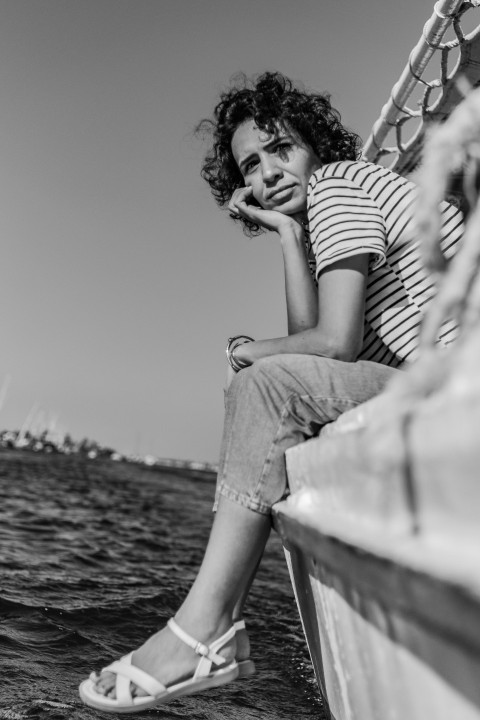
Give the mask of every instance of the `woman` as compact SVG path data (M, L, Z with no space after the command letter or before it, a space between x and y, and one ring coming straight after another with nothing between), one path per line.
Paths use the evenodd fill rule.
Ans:
M174 619L139 648L80 685L81 698L90 706L112 712L135 712L253 673L248 637L242 621L243 606L271 529L271 506L288 493L284 456L286 449L317 433L323 425L380 392L401 365L415 358L419 322L434 289L419 260L413 218L414 185L384 168L358 161L359 138L343 127L327 96L300 90L278 73L268 73L223 94L211 121L204 121L213 130L213 148L202 171L216 198L249 233L271 230L277 232L284 259L288 337L256 341L241 335L230 340L226 353L231 367L217 489L216 513L208 546L198 576ZM443 209L443 251L449 258L462 231L461 212L445 203ZM454 326L444 326L438 341L447 345L453 338Z

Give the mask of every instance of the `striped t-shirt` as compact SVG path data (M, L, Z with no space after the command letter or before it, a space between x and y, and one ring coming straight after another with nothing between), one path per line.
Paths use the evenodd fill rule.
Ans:
M317 280L323 269L339 260L358 254L370 253L370 264L366 293L365 324L363 346L358 359L371 360L396 367L406 361L415 360L417 352L419 326L427 305L435 293L433 281L423 266L415 233L414 210L416 187L412 182L379 165L357 161L342 161L325 165L313 174L309 182L308 201L309 242ZM442 215L441 248L447 259L455 253L457 243L463 232L463 215L456 207L444 202L441 207ZM456 337L456 326L451 320L443 324L437 341L446 347Z

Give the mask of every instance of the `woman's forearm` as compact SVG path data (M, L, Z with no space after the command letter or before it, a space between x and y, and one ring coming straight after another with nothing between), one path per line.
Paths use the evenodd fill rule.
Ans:
M349 342L342 338L330 336L325 333L320 332L318 328L310 328L285 337L262 340L247 343L238 347L235 351L235 357L240 363L249 365L264 357L280 354L301 354L316 355L346 361L354 361L360 348L358 344Z
M288 335L292 335L316 326L318 319L318 309L317 288L309 269L304 232L300 225L295 226L280 234L280 240L282 248L284 263L286 303L287 309Z
M341 260L324 269L320 278L317 303L318 319L314 326L297 332L286 337L248 342L235 349L235 358L239 361L239 365L249 365L264 357L273 355L293 353L315 355L351 362L357 359L363 345L366 281L368 272L369 254L365 253Z

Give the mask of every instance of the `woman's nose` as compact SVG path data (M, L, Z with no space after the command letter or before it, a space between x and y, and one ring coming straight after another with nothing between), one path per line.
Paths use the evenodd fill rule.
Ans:
M277 179L281 176L281 169L276 162L272 159L265 159L262 164L262 168L263 176L264 181L268 183L273 181Z

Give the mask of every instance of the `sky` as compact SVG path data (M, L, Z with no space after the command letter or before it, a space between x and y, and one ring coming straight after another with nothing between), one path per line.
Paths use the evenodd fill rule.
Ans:
M49 424L77 439L88 437L122 452L216 462L221 437L226 339L243 332L258 339L287 334L281 253L274 233L250 240L217 206L199 172L207 146L192 132L201 119L210 116L219 94L240 70L248 75L276 69L313 90L330 92L345 124L366 139L433 10L433 0L241 0L0 0L0 234L3 260L0 264L0 387L7 390L0 416L0 428L19 428L32 416L34 429Z

